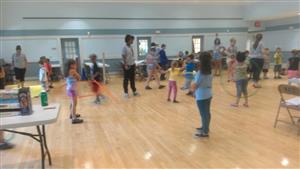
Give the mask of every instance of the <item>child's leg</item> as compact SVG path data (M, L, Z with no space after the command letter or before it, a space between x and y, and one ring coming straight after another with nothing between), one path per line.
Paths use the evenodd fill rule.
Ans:
M168 94L168 100L170 100L171 93L172 89L172 85L171 82L173 81L169 81L168 84L168 89L169 87Z
M177 83L175 80L173 83L173 101L176 101L177 93Z
M154 75L154 77L158 86L160 86L160 77L159 79L158 74L155 70Z
M241 81L236 81L236 84L237 96L235 105L238 106L239 104L239 103L241 96L242 90Z
M76 112L77 100L77 96L73 96L72 98L71 96L71 107L72 119L76 119Z
M245 100L245 104L243 105L248 106L248 91L247 90L248 82L249 81L245 80L243 82L242 90Z
M146 86L149 86L150 80L151 82L152 75L152 71L150 70L148 70L148 76L146 82Z

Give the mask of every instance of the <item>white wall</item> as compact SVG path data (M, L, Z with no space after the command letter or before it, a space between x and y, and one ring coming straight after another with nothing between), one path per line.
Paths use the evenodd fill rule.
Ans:
M299 49L300 47L300 29L296 29L294 30L288 30L274 31L264 32L264 43L266 47L270 48L271 51L274 51L277 47L281 47L283 51L290 51L293 49Z
M42 38L25 38L27 39L21 38L10 38L2 39L0 40L1 46L0 50L1 58L3 58L9 63L11 62L11 58L13 53L15 53L15 49L17 45L21 45L22 47L23 53L25 53L29 62L38 62L39 58L46 55L48 57L53 61L59 61L61 60L60 53L60 49L58 44L58 40L55 38L50 38L44 37L46 38L40 37Z
M129 29L162 28L188 28L211 27L227 27L225 26L235 27L246 26L242 20L227 20L223 21L205 20L159 20L161 21L153 20L23 20L22 17L95 17L138 18L241 18L241 8L238 6L208 5L162 5L128 4L104 4L82 3L71 3L53 2L49 1L44 3L38 2L26 2L18 1L18 3L11 3L8 1L4 1L1 6L2 14L1 29L7 29L11 30L16 29L79 29Z

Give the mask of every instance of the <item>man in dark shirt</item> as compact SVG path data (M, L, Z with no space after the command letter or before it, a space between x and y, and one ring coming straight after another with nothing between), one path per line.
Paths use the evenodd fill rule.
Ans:
M166 55L165 48L166 50L166 46L167 45L163 44L161 45L161 49L159 53L159 64L164 71L168 69L168 63L169 61ZM160 80L164 80L166 79L165 77L165 73L161 73Z

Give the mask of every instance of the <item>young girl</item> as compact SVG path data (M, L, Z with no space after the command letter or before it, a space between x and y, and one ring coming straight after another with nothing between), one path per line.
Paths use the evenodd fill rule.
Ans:
M270 60L270 53L269 48L265 48L263 54L264 60L264 64L263 69L264 79L268 79L268 76L267 75L269 70Z
M187 94L187 95L191 95L193 94L191 90L190 89L191 83L193 79L193 71L195 70L194 55L188 55L185 61L185 78L184 87L183 85L182 90L189 90Z
M239 106L239 102L242 95L243 93L245 100L244 106L247 107L248 107L248 96L247 87L248 83L247 70L247 64L245 63L246 57L245 53L243 53L239 52L236 58L237 62L234 66L234 77L236 84L237 94L237 98L236 103L232 104L233 107L237 107Z
M178 61L173 61L171 64L171 68L168 70L169 74L169 84L168 97L167 101L171 101L171 94L173 91L173 97L172 99L173 103L180 103L176 100L177 92L177 80L179 76L181 70L182 69L178 68Z
M158 74L157 69L160 69L160 67L158 63L157 64L158 58L156 56L156 47L151 47L151 48L148 54L146 59L147 67L148 79L147 77L146 85L145 89L147 90L151 90L152 89L149 85L150 81L151 81L152 77L154 77L157 83L159 89L166 87L160 84L160 80Z
M224 51L224 47L221 46L221 40L218 38L216 38L214 42L213 57L213 63L215 72L214 74L215 76L219 76L221 72L221 68L222 52Z
M97 55L95 54L91 54L90 57L90 59L92 63L90 70L91 70L91 76L92 84L91 82L92 87L92 91L96 94L96 98L95 102L96 104L100 104L101 102L101 98L105 98L104 97L101 93L99 84L102 83L103 79L103 75L102 71L98 65L97 62Z
M80 76L77 72L76 69L77 71L76 61L72 59L70 59L69 61L68 59L67 65L66 84L67 95L70 97L71 104L70 105L70 117L72 120L72 124L82 123L84 121L78 117L80 117L80 114L76 114L77 98L77 81L80 80Z
M237 53L236 40L235 38L231 38L230 41L230 46L227 48L226 53L227 56L226 61L228 69L228 82L232 81L233 79L233 65L235 62L236 57Z
M47 82L48 83L47 73L46 69L44 65L44 61L42 58L39 62L40 67L39 72L39 78L40 84L42 88L42 90L49 92L47 91L49 91L48 86Z
M197 127L197 132L194 136L201 137L208 137L209 135L209 131L211 116L210 108L212 96L212 79L211 60L211 56L209 52L202 52L200 56L200 68L196 75L195 76L194 81L192 84L192 90L195 91L195 96L198 108L200 112L202 123L202 127L198 128Z

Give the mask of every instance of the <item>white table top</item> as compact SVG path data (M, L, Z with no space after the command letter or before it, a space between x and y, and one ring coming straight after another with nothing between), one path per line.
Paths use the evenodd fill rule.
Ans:
M104 67L104 64L100 62L97 62L98 66L102 68ZM87 62L84 64L90 67L92 66L92 63L91 62ZM106 64L105 63L105 67L110 67L110 65Z
M39 105L33 105L33 112L31 115L21 116L4 117L0 117L0 129L20 128L27 127L50 124L56 122L59 115L60 109L60 104L52 104L46 107L42 107Z
M59 64L52 64L52 68L60 68L62 66Z
M146 60L136 60L135 63L137 66L144 65L146 64L145 61Z

